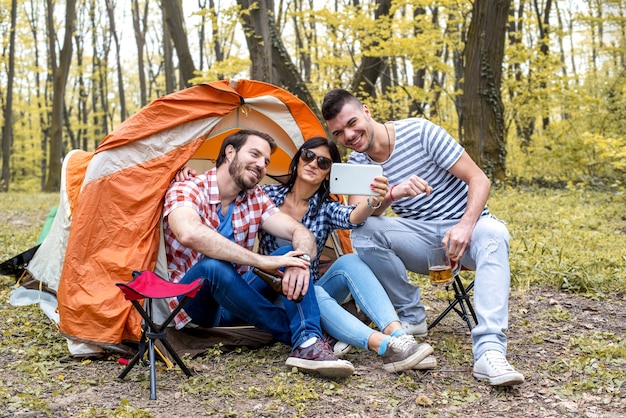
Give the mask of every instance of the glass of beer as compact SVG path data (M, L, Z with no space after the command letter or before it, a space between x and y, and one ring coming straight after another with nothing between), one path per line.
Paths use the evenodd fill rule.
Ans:
M452 281L453 276L450 259L447 254L445 247L441 246L428 248L428 257L429 275L431 283L435 285L446 284Z

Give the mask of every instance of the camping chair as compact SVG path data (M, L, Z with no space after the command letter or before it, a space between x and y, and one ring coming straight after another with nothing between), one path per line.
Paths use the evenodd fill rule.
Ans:
M148 346L150 373L150 400L156 400L155 340L159 340L171 356L189 378L192 374L167 340L165 330L170 323L186 303L196 295L205 280L200 279L188 284L173 283L163 279L150 271L134 271L132 280L127 283L115 283L123 293L125 298L131 302L143 319L143 329L139 344L139 350L120 374L118 379L123 379L128 373L144 356L147 342ZM152 305L153 299L161 299L184 296L181 301L160 326L156 325L153 320L153 312ZM145 308L139 303L139 299L145 299Z
M446 291L449 291L451 286L454 292L454 299L450 300L449 304L445 310L428 326L428 330L433 328L446 316L452 311L455 311L466 323L470 331L477 325L477 319L468 292L471 291L474 286L474 280L471 281L467 287L463 285L460 275L460 271L469 270L464 267L457 270L453 269L454 279L445 285Z

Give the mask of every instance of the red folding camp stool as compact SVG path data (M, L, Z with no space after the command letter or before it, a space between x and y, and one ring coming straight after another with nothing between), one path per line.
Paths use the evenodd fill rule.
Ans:
M434 328L449 312L453 310L465 321L470 331L477 325L477 319L468 292L471 291L474 285L474 279L466 288L463 284L459 275L460 271L467 271L466 267L462 267L457 271L453 271L454 275L454 279L445 285L446 291L450 291L450 286L452 286L454 293L454 299L450 300L449 304L445 310L428 326L428 330Z
M155 340L159 340L186 375L190 377L191 373L167 340L165 330L170 323L187 302L196 295L205 279L198 279L188 284L182 284L170 282L149 271L134 271L132 274L133 278L129 283L116 283L123 293L126 299L130 301L143 318L143 329L139 344L139 351L130 361L118 378L123 379L128 373L144 356L147 342L148 346L150 373L150 400L156 400L156 394ZM152 317L152 299L160 299L184 296L181 301L160 326L154 323ZM142 299L146 300L143 307L138 301Z

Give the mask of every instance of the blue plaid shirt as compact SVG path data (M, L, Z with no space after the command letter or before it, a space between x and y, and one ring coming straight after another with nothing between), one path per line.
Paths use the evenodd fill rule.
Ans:
M317 255L311 264L311 276L314 282L318 279L318 272L319 258L323 250L330 233L336 229L354 229L362 224L354 224L349 221L350 214L356 205L347 206L333 200L328 200L322 203L316 214L315 212L319 204L317 193L309 202L307 211L300 222L309 229L315 237L317 245ZM262 185L264 191L278 208L283 205L288 189L284 186L279 184ZM259 250L263 254L269 254L280 247L277 238L261 231L259 236L260 240Z

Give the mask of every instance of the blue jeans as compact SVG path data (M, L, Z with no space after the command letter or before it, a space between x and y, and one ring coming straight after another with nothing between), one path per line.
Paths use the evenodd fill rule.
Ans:
M348 254L340 257L334 262L328 270L315 284L315 291L320 308L322 328L333 337L349 344L369 351L368 340L375 331L339 305L351 294L360 308L376 325L381 332L391 323L399 320L392 304L379 281L368 266L355 254Z
M429 246L440 244L445 232L456 224L459 220L435 221L424 221L381 216L370 217L364 225L352 231L353 246L363 261L368 264L387 292L402 321L417 323L426 319L426 313L423 305L420 301L420 288L408 282L407 269L420 274L428 274L426 250ZM504 223L492 216L483 216L477 222L472 235L470 247L461 260L462 266L476 271L474 291L474 306L479 324L472 330L473 354L476 361L486 350L496 350L506 355L506 337L504 333L508 326L508 301L510 284L509 251L510 236Z
M204 327L227 326L246 323L269 332L278 341L296 348L311 337L321 338L320 315L315 292L309 291L298 304L282 296L280 305L272 303L264 294L275 298L276 294L266 285L264 281L250 271L242 276L236 271L231 263L209 258L203 258L190 269L179 282L190 283L201 277L205 279L205 283L194 298L189 301L184 309L194 324Z

